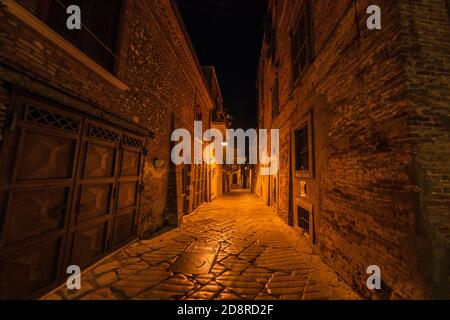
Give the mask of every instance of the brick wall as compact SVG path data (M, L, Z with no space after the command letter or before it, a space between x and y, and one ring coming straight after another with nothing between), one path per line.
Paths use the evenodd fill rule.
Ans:
M408 100L410 111L408 122L413 140L414 167L419 189L419 198L416 210L418 222L418 243L419 267L422 273L426 275L427 281L432 284L432 295L441 298L450 298L450 292L450 147L450 25L448 8L444 0L431 0L429 1L402 1L400 5L403 47L402 56L405 62L405 73L407 78Z
M302 201L312 205L314 213L313 239L315 246L327 263L364 296L375 298L418 298L438 296L430 284L430 277L442 282L448 278L448 108L448 52L448 19L443 1L430 1L425 4L420 1L337 1L315 0L313 5L314 37L314 60L295 86L291 84L291 55L290 36L303 2L278 1L277 26L277 57L273 62L267 52L272 49L266 42L262 52L259 73L260 111L260 128L280 128L279 216L286 221L297 225L296 204ZM295 157L293 132L308 116L312 109L314 161L314 176L310 178L297 178L293 172L291 155ZM382 8L382 31L371 31L366 28L366 8L374 3ZM374 264L380 266L382 273L382 291L371 291L366 288L367 267ZM271 90L278 74L280 114L272 120ZM267 202L268 179L258 177L261 198ZM307 196L301 199L299 186L302 181L306 182ZM435 21L426 27L427 19ZM271 0L270 5L273 11L275 2ZM415 27L420 36L413 33Z
M73 108L90 113L101 119L114 116L121 119L124 125L136 126L152 131L155 135L153 139L148 139L144 176L145 190L141 196L139 231L140 236L163 226L169 168L171 123L173 114L173 127L193 130L194 109L197 104L203 111L203 115L207 115L212 104L209 93L175 12L168 0L149 1L126 0L124 8L124 20L121 32L120 48L117 54L119 60L115 76L129 87L130 91L122 91L76 60L27 25L10 14L3 7L0 12L0 64L1 70L0 77L5 87L11 84L19 86L37 95L42 96ZM19 2L31 12L37 14L39 0L19 0ZM163 167L157 169L153 165L154 157L164 161ZM176 179L182 179L179 173Z

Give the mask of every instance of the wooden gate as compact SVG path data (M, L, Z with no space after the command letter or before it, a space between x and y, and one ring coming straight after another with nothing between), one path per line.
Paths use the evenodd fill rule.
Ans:
M1 212L0 255L0 298L30 298L38 296L65 279L67 266L73 264L85 267L135 236L143 158L143 138L106 124L95 121L84 115L68 112L62 107L34 98L20 96L16 100L9 132L2 150L2 171L0 189Z
M193 165L193 174L194 178L193 185L194 189L193 202L193 210L199 206L204 202L208 201L207 186L207 167L204 163L200 165Z

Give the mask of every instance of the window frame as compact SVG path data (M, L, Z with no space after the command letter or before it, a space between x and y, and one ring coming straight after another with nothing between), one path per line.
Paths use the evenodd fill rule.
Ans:
M315 171L314 154L314 140L313 136L314 132L313 127L313 120L312 109L306 113L306 119L299 124L293 131L294 137L293 142L294 140L294 164L295 176L298 178L308 178L313 179ZM297 166L298 160L299 155L297 154L298 148L298 143L297 134L307 125L308 139L308 170L299 170Z
M111 62L105 62L92 55L92 52L89 52L79 47L79 43L78 42L82 41L82 37L79 33L76 38L70 39L65 36L66 35L60 33L60 31L55 29L48 24L50 6L52 1L58 1L56 0L41 0L41 4L40 9L37 17L51 29L83 53L102 68L113 75L116 75L118 71L118 61L116 58L120 49L122 43L122 39L124 18L125 5L126 1L121 0L118 8L116 28L113 35L115 39L112 41L111 48L108 47L109 50L113 52L115 56L111 57ZM89 17L93 13L89 10L84 14ZM85 4L89 3L89 0L81 0L82 3ZM104 63L110 65L109 67L105 66ZM104 48L102 44L98 45ZM97 38L98 34L94 33ZM82 15L83 18L83 12Z
M292 89L296 86L304 74L309 68L314 60L314 45L315 41L314 36L314 30L313 9L311 0L305 0L298 16L295 20L295 24L290 34L291 48L291 77ZM296 46L293 45L299 40L299 35L301 31L301 22L306 19L305 39L303 43ZM306 63L303 68L301 64L302 47L306 46L305 50L307 55L306 59Z

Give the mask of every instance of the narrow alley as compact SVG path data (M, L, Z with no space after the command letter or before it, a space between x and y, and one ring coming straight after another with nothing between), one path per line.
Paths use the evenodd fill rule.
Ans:
M306 299L358 299L357 295L332 272L300 237L290 228L267 206L254 204L260 202L248 190L242 189L220 197L215 202L204 205L199 210L188 216L180 227L146 240L140 240L111 255L82 274L82 290L68 290L65 285L48 295L43 299L85 299L89 300L102 299L243 299L286 299L293 300ZM177 269L177 262L186 254L192 258ZM200 270L201 274L192 274L192 269L204 263L209 267ZM189 248L194 245L208 248L189 253ZM211 250L218 243L218 253L211 255Z

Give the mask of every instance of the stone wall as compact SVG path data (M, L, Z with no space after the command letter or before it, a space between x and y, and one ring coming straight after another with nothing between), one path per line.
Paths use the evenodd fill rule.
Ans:
M443 282L448 276L448 154L448 52L448 17L442 0L416 6L420 1L409 2L380 0L376 1L337 1L313 0L314 60L295 86L291 80L291 55L290 36L304 1L279 1L276 16L276 52L274 61L269 53L272 48L267 40L262 51L258 83L260 95L259 128L280 128L280 159L278 213L282 219L297 226L296 208L300 201L313 206L313 231L310 239L327 263L364 296L375 298L419 298L437 296L430 285L429 277L437 277ZM314 174L312 178L297 178L293 169L294 146L293 133L309 116L312 111ZM382 8L382 31L371 31L366 28L366 8L374 3ZM366 286L366 268L371 265L379 265L382 272L382 291L369 291ZM272 120L272 90L278 75L280 114ZM266 203L270 179L258 177L257 191ZM306 182L307 197L300 196L300 184ZM430 257L425 257L426 251L436 263L423 265ZM410 28L422 29L418 38ZM426 19L432 19L435 23L425 27ZM270 1L271 13L276 1Z
M203 111L205 122L203 127L208 128L208 115L213 104L196 59L176 12L168 0L125 0L124 4L122 29L120 33L117 69L114 75L129 87L128 91L121 90L75 59L25 23L13 16L2 7L0 14L0 77L3 87L18 86L36 95L41 96L72 108L93 114L98 118L108 119L113 116L121 120L124 126L141 128L154 132L154 137L148 140L144 176L145 189L141 196L138 234L142 235L155 230L163 225L166 205L170 154L170 136L172 127L193 130L194 110L197 105ZM17 0L35 16L39 8L39 0ZM153 163L154 157L163 160L165 164L160 168L154 168ZM177 179L182 179L177 169ZM170 198L173 202L179 200Z

